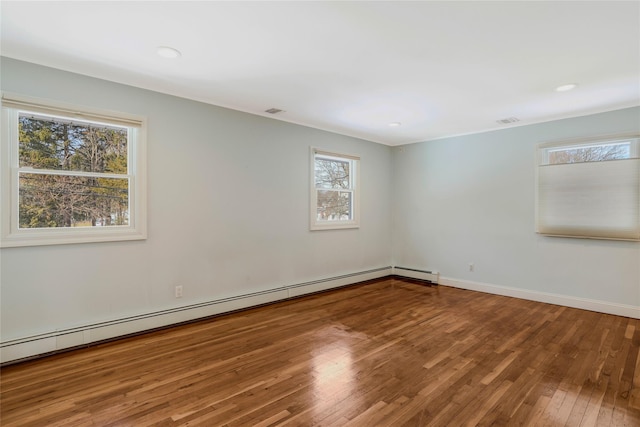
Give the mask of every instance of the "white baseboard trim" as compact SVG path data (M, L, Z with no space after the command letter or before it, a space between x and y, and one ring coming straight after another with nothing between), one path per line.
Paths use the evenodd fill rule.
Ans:
M598 312L633 318L640 319L640 307L636 306L606 302L595 300L550 293L540 292L471 281L445 277L440 277L440 285L493 294L558 305Z
M142 314L135 316L97 323L10 340L0 343L0 363L14 362L78 347L86 346L103 341L208 317L292 298L388 276L392 274L392 266L370 270L286 286L269 290L227 298L209 301Z

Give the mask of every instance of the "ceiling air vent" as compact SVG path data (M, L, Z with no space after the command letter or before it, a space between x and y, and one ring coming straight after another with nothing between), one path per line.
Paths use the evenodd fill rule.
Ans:
M277 114L281 112L283 112L283 110L276 108L271 108L264 111L270 114Z
M521 121L518 118L514 117L509 117L503 119L497 120L497 123L502 124L509 124Z

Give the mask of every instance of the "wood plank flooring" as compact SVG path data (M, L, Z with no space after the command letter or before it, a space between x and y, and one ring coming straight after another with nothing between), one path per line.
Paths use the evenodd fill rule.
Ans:
M1 372L0 424L4 427L17 426L476 426L640 426L640 320L444 287L430 286L392 278L262 307L3 368Z

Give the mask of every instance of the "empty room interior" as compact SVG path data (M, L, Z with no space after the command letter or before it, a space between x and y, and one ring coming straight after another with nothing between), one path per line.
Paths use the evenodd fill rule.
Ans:
M2 117L0 155L0 423L4 426L459 426L467 425L640 426L640 1L212 2L1 1L0 5Z

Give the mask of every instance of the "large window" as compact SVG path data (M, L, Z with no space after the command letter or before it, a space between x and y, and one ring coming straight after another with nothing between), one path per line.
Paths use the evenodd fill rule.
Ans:
M142 119L128 116L90 112L78 113L68 106L46 104L22 98L5 96L3 100L2 169L2 247L139 239L146 238L144 181L144 128Z
M540 145L538 149L537 217L537 231L542 234L573 237L631 240L640 240L640 143L638 137L618 137L576 142L550 143Z
M317 230L343 228L355 228L359 226L359 157L329 152L311 148L311 208L310 229Z

